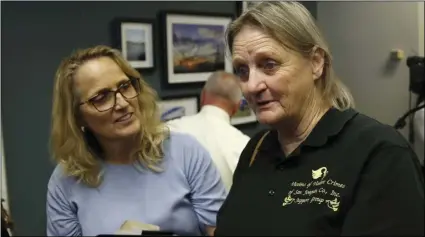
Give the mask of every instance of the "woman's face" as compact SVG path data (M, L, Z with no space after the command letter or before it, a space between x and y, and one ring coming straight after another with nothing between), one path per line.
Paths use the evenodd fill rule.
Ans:
M305 58L300 54L287 49L280 44L261 30L257 28L248 26L244 26L234 39L233 44L233 64L237 74L240 76L240 84L244 96L255 113L259 122L270 125L276 125L288 118L293 117L297 118L302 112L302 108L308 104L308 96L313 92L314 86L314 81L321 76L323 68L323 54L316 49L311 58Z
M139 113L138 109L137 92L133 91L134 87L130 82L128 77L114 61L108 57L100 57L102 58L93 59L83 64L77 71L75 76L74 85L79 97L79 101L82 102L89 100L91 101L80 106L81 121L83 126L88 128L100 139L106 139L111 140L129 137L137 134L140 130ZM132 99L127 99L120 93L108 93L108 91L116 91L119 87L125 96Z

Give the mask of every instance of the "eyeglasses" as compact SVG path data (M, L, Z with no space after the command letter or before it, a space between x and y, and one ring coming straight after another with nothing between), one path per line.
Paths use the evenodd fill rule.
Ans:
M116 104L116 96L119 92L126 100L134 98L140 94L141 88L140 83L138 78L130 78L129 80L123 83L115 90L105 90L100 92L86 101L80 103L80 106L89 102L97 111L102 112L112 109Z

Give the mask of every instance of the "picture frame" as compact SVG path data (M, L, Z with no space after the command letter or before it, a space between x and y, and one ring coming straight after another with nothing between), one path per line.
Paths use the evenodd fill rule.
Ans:
M236 6L238 14L239 17L245 10L259 2L253 1L236 1Z
M165 122L179 118L183 116L194 115L198 113L200 109L199 102L199 96L195 95L185 95L183 96L167 96L163 97L157 102L160 112L160 119Z
M186 86L190 84L202 85L214 71L221 70L233 73L233 68L230 53L225 43L225 33L234 16L226 14L216 14L196 12L181 12L161 11L160 18L162 29L162 47L164 50L164 69L163 84L167 87L182 85Z
M238 110L235 115L232 116L230 120L230 123L235 126L238 125L248 124L257 122L257 119L255 114L253 110L249 107L245 98L243 96L241 99L241 103Z
M155 65L154 60L155 60L154 53L154 22L151 20L139 18L115 18L111 24L113 47L120 50L123 56L130 64L134 69L153 69Z

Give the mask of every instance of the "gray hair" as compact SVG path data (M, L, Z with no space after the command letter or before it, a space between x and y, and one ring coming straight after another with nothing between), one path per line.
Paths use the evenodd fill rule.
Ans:
M332 59L329 48L314 19L306 8L301 4L297 2L269 1L252 5L245 12L229 25L226 34L227 42L230 52L232 52L234 38L241 30L246 25L258 27L282 45L282 46L299 53L305 57L310 57L313 49L317 47L323 50L325 55L325 62L322 77L318 80L317 85L322 95L323 99L339 110L343 110L354 107L354 101L352 96L348 89L337 77L332 66Z
M227 99L235 103L239 103L242 97L242 93L238 81L238 77L234 74L222 71L217 71L212 73L208 79L204 86L204 90L211 93L223 98Z

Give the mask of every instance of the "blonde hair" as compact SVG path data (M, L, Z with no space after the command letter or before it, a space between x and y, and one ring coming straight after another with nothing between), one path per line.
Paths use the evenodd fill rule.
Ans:
M76 51L70 56L63 60L56 71L53 98L52 118L50 142L53 159L62 165L66 174L77 178L84 183L90 186L95 187L101 183L102 177L102 168L101 161L98 157L99 147L95 147L88 142L87 131L83 132L78 125L79 115L79 97L74 88L74 77L77 70L87 61L102 57L109 57L120 67L127 76L134 78L138 78L140 82L141 92L137 98L140 112L140 116L141 130L138 136L138 140L141 148L137 153L138 161L150 169L157 172L161 171L160 164L163 156L162 143L169 135L168 131L160 120L157 104L157 94L143 79L139 73L121 56L120 52L107 46L97 46L90 48ZM91 139L95 139L91 133Z
M217 71L212 73L206 82L204 86L205 90L227 99L235 103L239 103L241 99L242 95L241 89L240 89L238 81L238 77L234 74L223 71Z
M332 59L329 48L314 19L306 8L301 4L297 2L269 1L252 5L238 18L230 24L226 32L227 42L230 52L232 51L234 37L239 33L244 26L251 26L258 27L285 47L299 53L305 57L309 57L313 49L317 47L323 50L325 55L325 62L323 70L322 78L318 80L317 85L322 94L322 98L336 108L342 110L354 107L354 100L349 90L337 77L332 66Z

